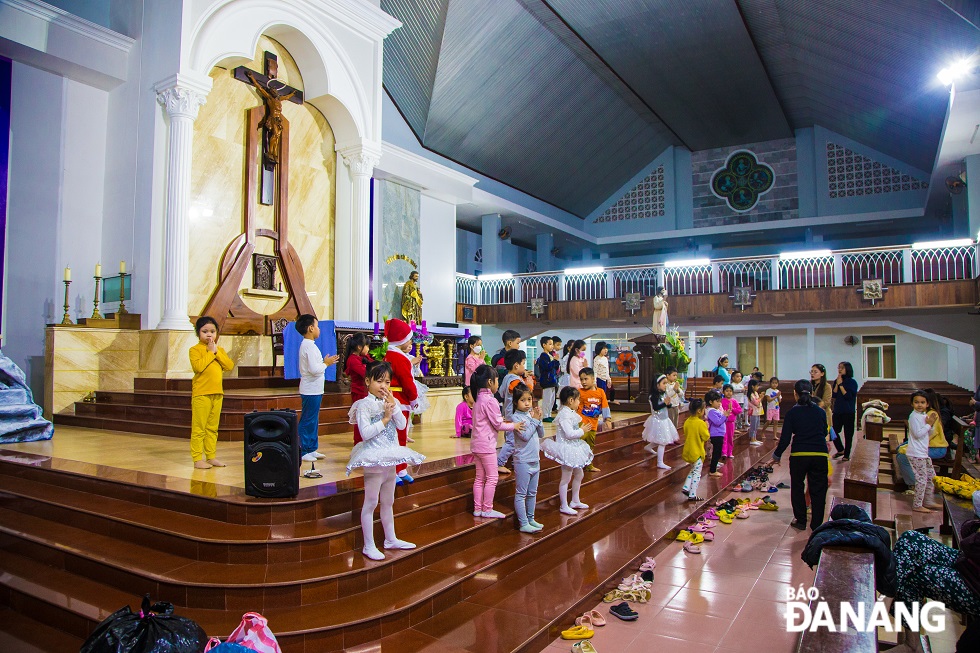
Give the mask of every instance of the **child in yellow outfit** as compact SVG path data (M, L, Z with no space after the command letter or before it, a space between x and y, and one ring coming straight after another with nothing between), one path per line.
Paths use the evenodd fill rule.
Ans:
M687 478L682 489L683 494L688 495L690 501L705 501L697 495L697 489L700 482L703 463L706 456L705 443L709 442L710 436L704 416L705 412L704 401L700 399L691 399L689 407L689 415L683 426L685 437L682 453L682 457L684 461L692 464L692 469Z
M223 467L226 465L215 458L217 434L223 398L223 372L232 370L234 364L223 349L216 344L218 335L217 323L212 317L202 316L197 321L195 326L200 342L189 349L189 356L194 375L192 382L192 403L191 453L195 469L209 469L213 467Z

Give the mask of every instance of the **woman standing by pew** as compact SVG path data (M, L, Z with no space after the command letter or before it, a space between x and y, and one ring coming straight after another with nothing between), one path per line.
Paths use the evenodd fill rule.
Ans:
M857 383L854 379L853 367L850 362L840 362L838 366L838 375L833 384L832 392L833 402L832 410L833 420L833 428L839 437L834 441L837 452L833 458L842 458L848 462L854 438L856 419L856 401L858 389Z

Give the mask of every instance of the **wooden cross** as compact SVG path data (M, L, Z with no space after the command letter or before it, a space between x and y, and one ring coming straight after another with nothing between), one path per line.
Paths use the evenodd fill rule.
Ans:
M278 80L278 61L276 55L268 51L264 53L264 75L243 66L233 69L234 78L255 88L262 99L265 107L265 113L260 124L263 131L262 182L259 202L269 206L273 203L275 170L282 156L281 147L283 127L282 104L284 100L303 105L303 92L293 88Z

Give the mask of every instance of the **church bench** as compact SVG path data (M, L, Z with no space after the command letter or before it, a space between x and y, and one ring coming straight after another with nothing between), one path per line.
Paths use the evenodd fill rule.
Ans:
M826 602L835 623L840 623L840 603L845 602L855 605L860 603L871 605L876 599L875 586L874 555L871 551L854 547L828 547L822 550L813 585L820 592L818 602ZM828 629L820 628L814 632L806 631L802 632L796 649L797 653L870 653L878 651L876 634L861 632L832 632ZM856 505L871 515L872 505L868 502L834 495L830 503L830 511L840 504ZM816 601L810 601L811 613L815 610Z
M895 529L896 539L902 535L905 532L913 529L913 524L912 515L905 513L900 513L895 515Z
M943 523L940 529L942 534L951 534L954 548L959 548L961 528L966 521L978 518L974 512L972 502L952 495L948 495L943 493Z
M869 514L874 520L877 512L877 493L880 451L880 443L862 438L857 438L854 444L849 462L845 463L848 467L844 481L844 497L868 502L870 506Z
M893 420L905 420L911 411L909 400L911 393L915 390L930 388L950 400L952 406L955 413L965 413L970 411L969 400L972 396L972 392L944 381L906 381L889 380L885 381L866 381L860 388L857 395L858 419L863 412L861 408L862 404L873 399L879 399L889 404L889 409L885 412Z

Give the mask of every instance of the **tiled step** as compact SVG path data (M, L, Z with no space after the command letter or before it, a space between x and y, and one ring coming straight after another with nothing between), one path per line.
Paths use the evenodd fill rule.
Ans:
M384 590L385 576L366 579L373 590L361 601L328 598L315 604L292 607L270 578L250 596L218 608L213 596L203 594L194 601L200 608L178 608L178 613L196 620L210 633L226 634L235 626L243 610L254 609L260 595L270 604L263 608L285 651L333 651L403 632L402 651L417 651L413 643L441 638L440 630L470 627L511 612L501 606L504 602L527 603L527 612L552 614L526 619L509 618L504 629L495 629L502 641L493 651L534 650L527 643L546 642L554 623L581 604L593 604L607 582L620 576L640 556L691 514L692 506L675 490L685 472L674 472L673 483L656 492L641 484L630 484L620 490L634 489L632 496L608 489L613 501L605 506L599 492L582 496L593 504L593 516L567 517L558 515L552 506L539 506L539 518L548 527L542 536L519 535L505 519L492 522L499 537L481 546L479 542L453 556L438 556L424 567L397 577L389 591ZM44 567L38 562L8 550L0 561L4 587L35 584L31 596L66 614L52 620L57 623L87 620L90 627L124 602L136 600L103 583L112 582L110 575L98 574L99 582L78 574L96 571L90 568L72 570L69 554L64 568ZM735 465L744 470L763 457L757 448L738 447ZM356 616L367 607L386 618L363 621ZM480 549L490 549L491 560L480 560ZM77 600L63 600L66 586ZM152 561L156 566L169 564L166 559Z
M145 422L165 422L171 425L190 428L192 419L192 410L189 400L187 405L182 407L120 404L91 402L76 402L74 416ZM335 407L320 407L319 418L321 424L344 424L349 431L349 406L339 406ZM244 428L244 418L250 411L225 409L223 405L220 416L219 429L240 430ZM298 419L302 410L296 409Z
M2 607L0 611L0 651L11 653L66 653L78 651L84 642L84 638L74 636L43 623L7 607ZM0 600L0 606L4 601Z
M188 439L190 435L190 425L175 424L168 421L164 422L133 420L117 417L106 417L98 415L55 414L54 424L112 431L121 431ZM319 422L318 435L341 434L351 432L351 426L346 420L342 422ZM244 431L242 426L233 427L219 426L218 433L218 441L244 441Z
M224 377L223 382L223 388L226 392L230 390L264 388L299 388L299 379L285 379L281 377L265 376L239 376L237 377ZM167 379L135 378L133 388L137 391L176 391L189 392L192 388L192 379ZM336 384L328 383L331 391L336 391Z
M191 392L172 392L140 391L136 392L96 391L96 404L158 406L188 408L191 403ZM264 410L284 408L300 409L302 401L299 393L285 389L274 394L262 395L237 394L233 392L226 392L223 401L222 410L241 411ZM349 407L352 402L350 393L328 393L323 395L322 408L343 407Z
M125 570L127 563L112 558L111 550L123 547L126 560L138 549L144 556L162 558L173 553L187 560L188 567L182 571L143 575L156 582L198 586L197 577L207 577L210 584L234 587L252 584L235 579L267 577L275 562L278 582L336 584L365 571L364 557L349 553L360 548L359 528L353 523L353 514L332 520L348 527L329 541L292 530L298 537L290 539L289 529L271 529L282 542L274 546L251 539L243 542L206 540L206 520L197 519L198 537L179 538L162 527L177 521L157 510L126 505L123 501L106 501L102 510L113 515L103 517L93 512L90 498L66 494L61 503L73 502L78 511L74 516L67 508L57 506L52 492L48 491L45 504L40 501L44 488L29 487L29 482L19 481L22 496L34 489L35 502L11 494L18 491L8 485L4 509L0 511L0 531L35 543L28 550L50 543L88 541L74 549L76 553L98 563ZM468 483L461 483L444 491L453 496L424 510L417 509L399 517L397 524L407 538L413 537L421 547L398 558L430 556L429 547L448 553L485 540L495 522L473 520ZM621 495L629 494L635 487L653 484L665 475L639 453L636 460L609 461L608 470L586 484L582 490L613 502ZM539 501L552 500L557 489L558 470L553 468L539 490ZM262 533L269 537L268 530L245 526L235 533L228 527L220 529L225 538L236 535L254 538ZM511 513L513 482L502 486L498 504ZM129 579L124 587L136 591L146 591L142 581ZM334 524L314 524L314 531ZM178 560L166 566L178 569ZM140 516L140 526L130 518Z

